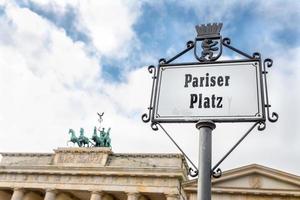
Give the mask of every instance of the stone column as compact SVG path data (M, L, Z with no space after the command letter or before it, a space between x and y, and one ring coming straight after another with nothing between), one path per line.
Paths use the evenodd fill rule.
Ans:
M93 191L91 195L90 200L103 200L103 197L102 199L103 195L103 192L99 191Z
M166 198L166 200L179 200L180 199L178 194L165 194Z
M136 192L131 192L127 193L127 200L138 200L139 196L140 196L140 194Z
M44 199L45 200L55 200L56 198L57 191L53 189L47 189L46 192Z
M24 190L20 188L15 188L12 196L11 200L22 200L24 195Z

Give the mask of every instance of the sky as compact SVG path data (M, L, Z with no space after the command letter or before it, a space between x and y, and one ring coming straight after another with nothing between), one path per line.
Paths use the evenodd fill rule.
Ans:
M186 42L196 37L195 25L217 22L223 22L222 36L231 38L232 45L250 54L260 52L263 58L272 58L274 63L268 74L269 94L271 109L280 115L277 123L267 123L266 129L261 132L255 129L221 165L222 171L254 163L300 175L300 92L300 29L298 25L300 20L300 0L275 0L219 1L187 0L183 1L167 0L158 1L102 0L81 1L77 0L0 0L0 152L50 152L59 147L66 147L69 139L68 131L71 127L78 134L81 127L85 129L86 135L91 136L94 126L99 126L97 112L105 112L101 126L111 128L112 150L116 153L179 153L178 150L161 130L154 132L148 124L142 122L141 115L146 112L149 104L152 80L147 70L148 65L157 65L159 58L170 58L185 48ZM253 124L249 123L216 123L217 127L213 132L213 163L217 162L245 132ZM194 124L162 124L165 128L192 160L197 164L198 132ZM235 54L228 51L226 57L230 59L236 58ZM194 59L191 55L188 59Z

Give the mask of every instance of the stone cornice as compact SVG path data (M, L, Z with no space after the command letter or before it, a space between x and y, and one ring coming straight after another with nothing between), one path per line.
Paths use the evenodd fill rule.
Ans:
M215 179L212 180L212 184L217 183L223 182L231 179L235 179L244 176L254 174L254 173L264 175L268 177L269 177L299 186L300 186L300 176L295 175L284 172L270 168L255 164L250 165L246 166L239 168L238 168L224 172L221 178Z
M131 158L181 158L183 165L186 170L190 169L189 168L188 164L185 158L182 154L174 153L117 153L110 155L109 160L113 158L114 157L121 157L126 158L124 157Z
M36 157L49 157L54 156L54 153L33 153L27 152L23 153L19 152L0 152L0 155L9 157L23 156Z
M86 147L73 147L69 148L71 147L65 148L64 147L60 148L54 149L54 152L57 153L107 153L111 154L113 153L111 148L107 147L92 147L94 148Z
M275 196L287 196L300 197L300 191L298 190L281 190L263 189L256 189L234 188L212 188L212 193L227 194L239 194L243 195L247 194L252 195L258 195Z
M133 168L111 167L105 167L101 168L97 167L93 168L89 167L84 169L82 168L67 167L47 166L30 167L18 166L10 167L12 166L3 167L3 165L0 169L0 174L39 174L62 175L76 175L99 176L128 176L133 177L137 176L142 177L174 177L182 179L186 179L186 175L185 175L183 170L178 168L170 169L172 168L155 168L157 169L151 168Z
M294 174L292 174L275 169L271 168L256 164L251 164L249 165L248 165L241 167L225 171L223 174L225 176L229 177L233 176L237 176L241 173L250 173L254 171L266 172L270 174L277 174L281 176L290 177L288 178L300 180L300 176L298 176ZM215 181L222 180L220 179L215 179Z
M96 148L80 148L75 147L71 148L59 148L54 150L55 153L42 153L20 152L0 152L0 155L5 156L13 157L14 156L25 156L38 157L47 156L47 157L56 155L54 154L60 152L75 153L90 152L97 153L95 152L102 153L109 153L114 157L127 157L146 158L180 158L184 159L183 155L182 154L170 153L171 154L163 153L165 154L157 153L113 153L110 148L102 148L104 147Z
M129 157L148 158L182 158L184 159L183 155L174 153L173 154L147 153L113 153L110 148L105 148L100 147L99 149L93 148L59 148L54 150L55 153L58 152L78 153L85 152L99 152L111 153L112 156L117 157ZM53 153L38 153L24 152L0 152L0 155L5 156L31 156L35 157L46 156L54 156L55 154Z
M179 154L168 154L164 153L166 154L155 153L157 154L153 153L131 153L133 154L129 153L116 153L111 156L120 157L129 157L146 158L184 158L183 155Z
M295 189L296 190L284 190L266 189L261 189L243 188L226 188L212 187L212 193L215 194L227 194L246 195L244 194L253 195L257 195L276 196L291 196L300 197L300 191ZM197 192L197 188L193 187L185 187L184 190L188 192Z

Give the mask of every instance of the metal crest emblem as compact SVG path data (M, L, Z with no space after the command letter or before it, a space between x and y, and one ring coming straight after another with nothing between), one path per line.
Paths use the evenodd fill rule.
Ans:
M201 62L205 62L214 61L218 59L221 56L222 52L222 38L220 34L221 29L222 27L222 23L214 23L212 24L206 24L208 25L203 24L199 26L199 25L196 26L197 36L195 39L195 44L194 53L197 60ZM197 44L201 42L201 45Z

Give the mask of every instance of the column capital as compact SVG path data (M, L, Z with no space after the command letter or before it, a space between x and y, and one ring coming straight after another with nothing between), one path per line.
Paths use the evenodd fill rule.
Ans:
M130 200L138 200L139 196L140 198L140 193L136 191L128 191L127 193L126 191L127 197L127 199Z
M58 193L58 191L54 188L46 188L45 192L46 191L47 192Z
M48 188L46 189L46 193L44 199L45 200L55 200L56 196L58 192L56 189L52 188Z
M90 190L91 194L96 194L103 195L104 193L104 191L100 190L91 190L91 192Z
M135 194L139 194L139 192L137 191L126 191L126 194L130 194L134 195Z
M179 200L179 194L173 193L165 193L165 196L167 200Z
M91 190L91 195L90 200L101 200L103 198L104 194L104 192L102 191L97 190L93 190L92 192Z
M12 190L17 191L24 191L24 188L15 188Z
M13 194L11 198L11 200L22 200L22 199L24 195L24 191L26 191L22 188L14 188L14 190Z
M203 127L210 128L212 130L216 128L216 126L214 122L209 120L201 120L196 123L196 128L199 129Z

